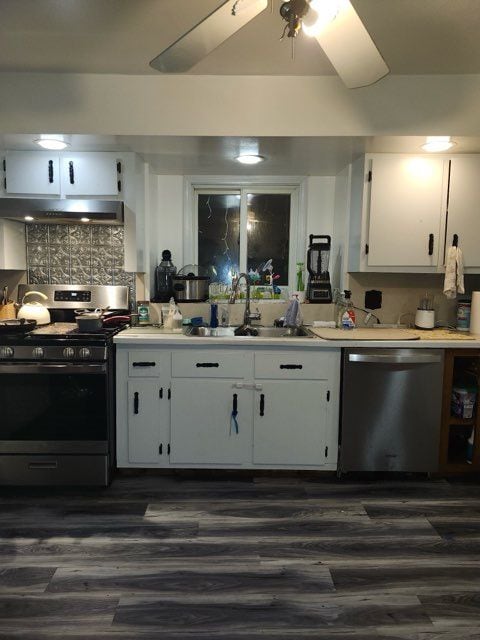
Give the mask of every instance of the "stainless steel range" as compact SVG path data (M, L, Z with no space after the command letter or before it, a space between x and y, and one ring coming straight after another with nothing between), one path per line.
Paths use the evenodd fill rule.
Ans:
M53 323L26 333L0 334L0 484L17 485L108 485L114 462L115 442L114 352L113 337L123 326L109 327L91 333L80 332L74 320L76 310L108 307L123 314L128 310L128 288L116 286L44 285L20 285L18 297L20 301L27 289L40 291L49 297L45 304L49 309Z

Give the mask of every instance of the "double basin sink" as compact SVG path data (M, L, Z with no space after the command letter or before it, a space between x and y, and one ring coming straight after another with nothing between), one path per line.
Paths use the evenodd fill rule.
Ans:
M206 327L190 327L185 331L185 335L195 337L216 337L241 338L246 337L250 338L254 337L263 338L313 338L314 336L305 326L298 327L252 327L255 333L247 336L239 335L234 334L237 327L220 327L216 328Z

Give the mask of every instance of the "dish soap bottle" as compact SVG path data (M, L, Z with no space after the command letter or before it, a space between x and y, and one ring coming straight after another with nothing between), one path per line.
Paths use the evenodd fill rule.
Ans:
M341 319L341 327L344 329L351 329L355 328L356 319L355 315L355 311L351 297L351 291L345 290L344 292L345 304L343 312Z

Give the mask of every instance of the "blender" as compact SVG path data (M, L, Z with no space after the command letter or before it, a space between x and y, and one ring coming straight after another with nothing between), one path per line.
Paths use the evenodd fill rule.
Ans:
M307 287L307 300L312 303L332 303L332 294L329 271L328 272L331 247L331 237L327 235L315 235L311 234L309 237L309 246L307 252L307 268L309 276Z

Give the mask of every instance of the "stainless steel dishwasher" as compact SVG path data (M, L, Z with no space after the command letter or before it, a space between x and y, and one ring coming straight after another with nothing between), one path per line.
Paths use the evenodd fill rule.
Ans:
M365 348L347 348L343 354L341 427L340 436L340 471L380 471L433 472L438 469L439 443L442 400L443 362L444 353L442 349L401 348L397 349Z

